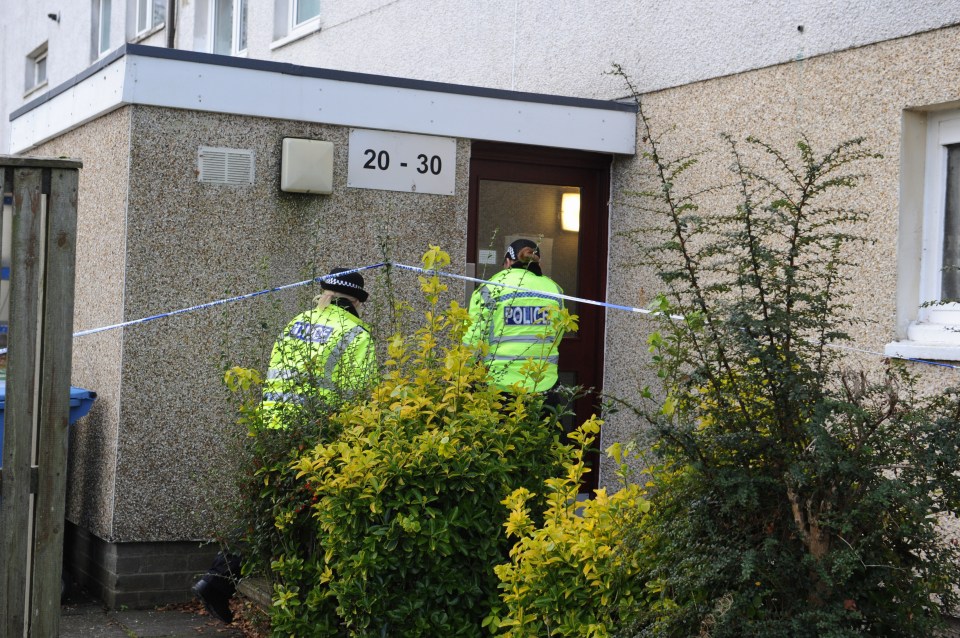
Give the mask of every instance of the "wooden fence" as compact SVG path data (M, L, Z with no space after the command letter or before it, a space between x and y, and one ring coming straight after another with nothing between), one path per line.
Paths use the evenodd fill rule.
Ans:
M12 193L12 213L9 321L4 439L0 483L3 487L0 515L0 636L15 637L55 638L59 632L70 382L71 376L75 262L79 161L0 156L0 193Z

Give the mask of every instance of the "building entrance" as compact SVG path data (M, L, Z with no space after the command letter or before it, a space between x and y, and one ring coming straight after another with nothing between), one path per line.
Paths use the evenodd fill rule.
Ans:
M604 300L607 253L608 206L611 155L495 143L473 142L471 156L467 257L468 267L477 277L486 279L500 269L506 246L520 236L540 243L542 270L560 285L567 295L596 300ZM602 387L604 319L604 310L594 305L565 301L567 308L579 317L579 330L566 334L560 346L560 382L566 385L579 385L593 390L574 405L576 425L584 422L597 408L597 393ZM585 487L591 489L597 486L597 453L589 454L592 471L587 475Z

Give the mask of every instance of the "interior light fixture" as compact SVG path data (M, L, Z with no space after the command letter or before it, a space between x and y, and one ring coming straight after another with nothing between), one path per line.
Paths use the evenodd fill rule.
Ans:
M579 192L562 193L561 204L561 228L566 231L579 232L580 226L580 196Z

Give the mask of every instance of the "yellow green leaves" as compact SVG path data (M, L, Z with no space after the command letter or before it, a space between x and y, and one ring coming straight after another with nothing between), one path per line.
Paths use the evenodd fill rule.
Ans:
M428 270L432 270L447 267L451 264L451 260L449 254L444 251L438 246L430 245L428 250L422 257L423 267Z
M228 389L233 392L248 391L252 389L258 389L262 382L262 377L259 372L253 369L235 366L228 369L224 375L224 382Z
M676 397L672 394L668 395L663 404L660 411L663 415L668 417L673 416L676 410L677 404Z
M440 279L436 274L429 277L421 276L418 277L423 291L428 302L434 305L438 303L440 294L447 291L448 287ZM422 256L422 262L425 269L430 270L438 270L446 267L450 265L451 261L449 254L443 251L437 246L430 245L429 250Z
M550 333L561 335L568 332L576 332L578 328L578 315L572 315L566 307L562 308L554 308L552 307L548 309L551 328Z
M238 423L247 426L249 433L253 433L261 427L261 421L259 409L261 396L262 377L258 371L253 369L234 366L226 371L223 378L224 383L230 392L234 394L238 401Z
M577 491L584 471L581 446L566 465L566 476L545 480L547 497L542 526L534 524L529 504L533 494L525 490L516 490L502 502L511 510L504 527L508 535L518 539L510 553L511 562L497 566L495 572L500 581L500 605L482 621L491 633L512 638L535 636L608 636L628 620L632 602L644 594L639 568L630 551L618 546L624 530L651 508L636 485L626 485L612 496L599 489L592 500L579 500ZM593 419L571 437L585 446L591 445L600 422ZM618 447L616 453L623 461L623 449Z

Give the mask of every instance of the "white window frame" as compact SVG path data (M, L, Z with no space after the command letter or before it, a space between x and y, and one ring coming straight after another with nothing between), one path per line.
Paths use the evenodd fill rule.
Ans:
M320 18L322 5L318 5L317 14L301 22L296 22L297 11L301 0L274 0L274 40L270 46L271 50L276 49L320 30L321 26Z
M25 94L31 93L47 85L48 81L47 77L48 43L44 42L27 56L26 60L25 87Z
M960 359L960 303L938 303L941 298L944 229L947 179L947 145L960 144L960 109L927 113L922 153L905 154L900 168L905 174L911 167L922 163L922 171L918 170L914 178L922 177L922 215L910 214L910 209L920 208L901 201L899 286L903 292L900 303L912 304L911 308L901 308L898 312L908 318L900 340L886 345L885 352L888 356L956 361ZM920 238L915 250L909 246L911 236ZM910 190L902 176L901 197ZM910 139L904 139L904 147L910 147ZM918 220L922 227L916 228Z
M296 22L296 18L300 4L304 0L289 0L289 31L293 32L305 25L310 23L319 19L320 11L320 6L318 2L317 12L316 14L300 22Z
M960 327L960 303L937 303L942 298L941 289L943 260L943 244L946 209L947 163L947 145L960 144L960 112L953 111L930 117L928 121L927 156L926 160L927 174L924 202L923 262L921 272L921 307L918 319L920 323ZM960 333L958 333L958 344L960 344Z
M225 0L232 4L231 14L232 18L230 50L229 55L242 57L247 55L248 46L239 49L239 44L246 27L241 18L244 9L249 12L249 0ZM207 37L208 41L207 51L215 53L217 24L217 10L218 0L208 0L208 15L207 19L208 31ZM244 37L244 42L248 38Z
M135 21L134 26L135 37L140 37L164 26L166 17L166 2L163 0L133 0L134 6ZM162 19L156 22L152 21L156 17L155 8L162 3L164 10Z

